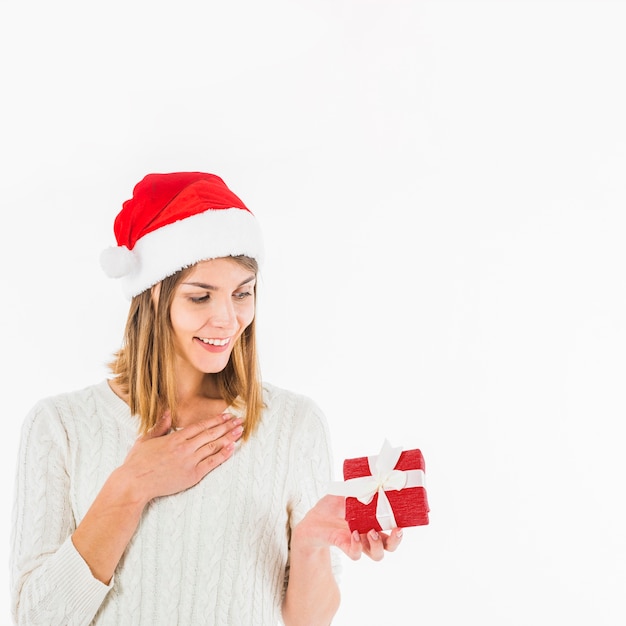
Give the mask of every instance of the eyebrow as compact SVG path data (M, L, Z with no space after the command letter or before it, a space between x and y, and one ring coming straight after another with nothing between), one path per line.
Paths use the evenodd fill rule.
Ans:
M199 282L184 282L181 284L197 287L202 289L216 291L220 288L205 283ZM253 275L241 282L236 288L239 288L255 280L256 276Z

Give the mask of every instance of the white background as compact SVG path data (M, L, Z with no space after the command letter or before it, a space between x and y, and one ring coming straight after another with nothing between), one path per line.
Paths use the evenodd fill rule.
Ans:
M511 626L570 624L618 625L626 623L626 525L622 423L626 406L626 295L624 235L626 144L626 2L333 0L198 2L1 2L0 16L0 170L4 429L0 453L5 499L9 502L21 420L37 398L98 382L106 373L105 364L119 345L128 305L116 283L105 278L98 265L99 250L113 243L112 220L136 182L149 172L197 169L219 174L260 218L269 255L260 282L261 355L265 379L314 397L327 414L339 473L343 458L377 453L385 437L406 448L419 447L426 458L431 525L407 530L401 549L381 562L345 562L338 626L392 624ZM9 622L8 575L1 573L0 623ZM2 562L8 561L9 506L3 514Z

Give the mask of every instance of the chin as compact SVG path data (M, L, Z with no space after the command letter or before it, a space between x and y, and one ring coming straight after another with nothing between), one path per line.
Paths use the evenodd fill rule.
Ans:
M228 357L221 360L214 360L210 363L198 364L197 369L205 374L215 374L220 372L224 370L228 364L230 357L229 353Z

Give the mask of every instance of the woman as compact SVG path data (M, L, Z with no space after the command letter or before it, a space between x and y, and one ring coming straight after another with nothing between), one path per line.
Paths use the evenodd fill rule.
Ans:
M131 303L123 345L113 360L111 379L75 392L41 400L24 421L15 494L12 563L13 616L18 625L228 625L329 624L339 605L336 547L355 560L364 552L376 561L399 544L402 532L351 534L344 519L344 498L323 495L332 471L326 418L310 399L260 382L255 343L255 307L257 267L262 257L262 241L256 218L218 176L197 172L147 175L136 187L114 222L117 246L104 252L100 261L109 276L120 278Z

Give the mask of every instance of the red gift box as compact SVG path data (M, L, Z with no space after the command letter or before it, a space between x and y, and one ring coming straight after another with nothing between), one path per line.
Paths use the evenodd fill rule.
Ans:
M346 519L352 532L356 530L360 533L366 533L370 530L389 530L395 527L403 528L429 524L429 508L426 495L425 482L425 461L419 448L405 451L400 448L392 448L386 441L379 455L345 460L343 465L344 483L333 483L331 493L346 496Z

